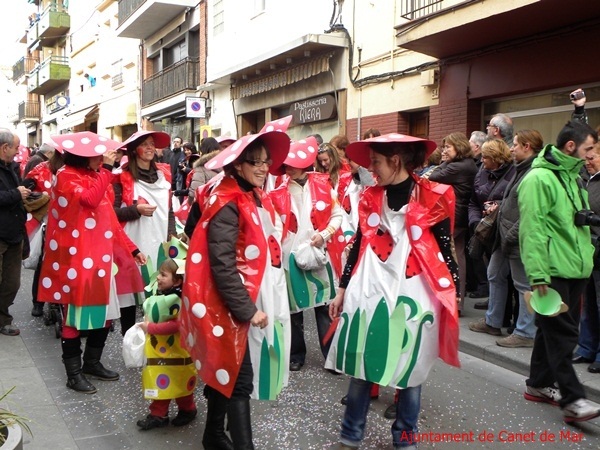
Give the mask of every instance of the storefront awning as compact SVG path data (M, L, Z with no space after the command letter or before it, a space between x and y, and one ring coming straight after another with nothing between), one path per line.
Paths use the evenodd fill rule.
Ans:
M122 102L109 101L101 104L100 109L100 115L102 119L102 126L108 128L137 123L137 108L135 103L126 104Z
M287 69L281 70L273 74L244 83L239 84L231 87L231 99L237 99L247 97L259 94L275 89L287 86L314 76L329 70L329 60L333 54L326 54L301 63Z
M98 111L98 104L77 111L68 113L58 120L58 130L64 130L69 129L82 124L85 122L87 117L90 116Z

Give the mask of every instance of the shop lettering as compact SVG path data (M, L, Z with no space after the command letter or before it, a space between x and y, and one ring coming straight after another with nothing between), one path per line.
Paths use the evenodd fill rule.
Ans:
M332 118L335 114L335 100L333 96L329 95L305 100L293 103L290 108L290 112L294 118L294 123L302 124L305 123L315 122Z

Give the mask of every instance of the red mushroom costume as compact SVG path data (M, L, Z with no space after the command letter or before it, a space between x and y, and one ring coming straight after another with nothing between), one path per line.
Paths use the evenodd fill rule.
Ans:
M43 265L40 277L39 301L69 305L65 325L82 330L104 328L107 320L119 317L114 278L113 252L117 242L131 253L138 252L135 244L127 237L117 220L109 193L113 173L101 167L98 171L64 165L57 173L49 210ZM82 132L52 137L60 151L84 157L100 156L108 150L120 147L121 143L101 137L91 132Z
M431 182L411 174L414 184L407 204L398 211L392 211L388 206L386 189L382 186L374 186L364 189L359 206L359 222L360 242L357 259L344 297L343 310L334 335L325 367L382 385L403 388L417 386L425 381L432 366L438 356L451 365L458 366L458 322L455 283L432 228L437 224L449 219L449 240L454 220L454 193L451 187ZM350 144L345 150L351 160L366 168L370 166L371 143L395 144L402 143L425 145L427 156L437 147L433 141L399 134L388 134Z
M248 343L254 374L252 398L273 400L287 384L290 340L289 313L284 273L281 267L281 247L282 223L268 198L260 188L256 187L251 191L244 191L232 176L225 175L213 183L204 186L197 199L201 206L202 216L191 239L186 260L186 276L183 292L183 306L180 314L182 343L190 353L200 376L205 383L227 397L231 397ZM237 269L250 300L262 311L268 315L268 325L263 329L249 326L249 322L239 322L226 306L213 277L209 263L208 235L210 222L223 207L234 202L239 213L239 231L236 243ZM221 168L234 162L252 141L260 139L269 150L273 171L281 165L287 154L290 140L285 132L269 131L242 137L207 163L207 169ZM256 204L255 197L260 198L261 207Z
M308 180L303 188L288 177L284 177L281 185L268 193L284 223L283 264L287 276L291 313L324 305L335 296L335 283L341 272L341 255L346 242L340 231L340 225L342 221L342 212L329 180L329 173L307 172ZM321 233L326 243L327 262L324 266L310 270L303 270L296 264L295 253L301 245L306 245L315 233ZM309 137L291 144L284 166L302 169L312 167L317 155L318 145L315 137ZM278 173L285 173L281 168Z

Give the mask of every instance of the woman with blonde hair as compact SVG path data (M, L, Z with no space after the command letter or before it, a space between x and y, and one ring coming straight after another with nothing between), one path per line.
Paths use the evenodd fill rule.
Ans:
M315 165L315 171L323 173L329 173L330 181L333 188L335 189L339 182L342 169L342 162L336 149L331 143L324 143L319 148Z

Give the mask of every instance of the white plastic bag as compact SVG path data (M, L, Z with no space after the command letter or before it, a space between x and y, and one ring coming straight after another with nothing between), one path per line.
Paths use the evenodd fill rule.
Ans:
M139 368L144 366L146 362L146 358L144 353L145 337L144 331L139 326L135 325L128 329L124 336L122 352L124 361L127 368Z
M299 268L303 270L312 270L320 268L326 265L327 260L324 247L321 248L311 245L309 241L300 244L294 254L296 263Z
M23 267L27 269L35 270L39 262L40 256L41 258L43 248L42 247L46 225L43 221L38 228L33 232L33 235L30 240L30 253L28 257L22 261Z

